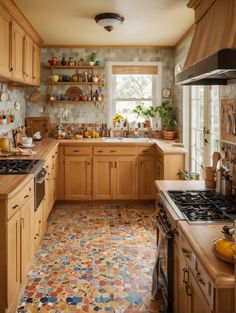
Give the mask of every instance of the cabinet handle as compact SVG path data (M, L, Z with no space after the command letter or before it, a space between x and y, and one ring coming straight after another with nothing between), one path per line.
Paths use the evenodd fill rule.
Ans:
M100 152L100 153L104 151L102 150L97 151Z
M24 219L22 218L21 217L20 222L22 226L22 229L24 229Z
M192 251L184 248L182 248L182 251L186 258L191 259L191 257Z
M118 152L115 150L110 150L111 153Z
M189 283L186 283L185 285L185 289L187 296L192 296L190 284L189 286Z
M27 193L24 197L25 199L29 197L29 195Z
M90 162L87 162L87 165L90 165Z
M186 278L186 274L188 274L188 270L185 268L183 268L183 283L185 283L186 285L187 281Z
M77 152L76 153L80 152L80 150L73 150L73 152Z
M202 284L204 286L205 286L205 282L204 281L201 277L201 273L199 272L197 272L197 278L201 285Z
M140 161L140 165L144 164L143 163L143 161Z
M35 75L34 77L33 75L33 79L36 79Z
M117 168L117 162L115 160L114 165L114 167Z
M147 153L149 151L147 150L143 150L144 153Z
M11 67L10 70L11 73L13 71L13 67Z
M12 209L15 209L20 206L17 204L13 206Z
M39 224L41 224L41 220L39 220Z

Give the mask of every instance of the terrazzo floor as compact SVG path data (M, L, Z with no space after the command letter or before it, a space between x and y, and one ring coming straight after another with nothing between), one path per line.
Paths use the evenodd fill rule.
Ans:
M152 300L151 293L152 272L154 265L156 246L155 211L154 206L104 204L106 205L82 204L81 205L59 206L53 209L49 219L48 229L35 258L33 266L28 275L27 283L20 301L17 312L97 312L132 313L165 312L161 300Z

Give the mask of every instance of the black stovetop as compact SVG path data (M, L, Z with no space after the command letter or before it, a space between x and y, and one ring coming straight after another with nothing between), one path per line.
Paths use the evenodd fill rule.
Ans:
M17 159L3 159L5 160L0 160L0 174L26 174L31 173L33 172L36 165L38 164L39 160L18 159Z
M236 201L235 197L229 196L223 196L219 194L214 191L167 191L168 195L175 204L179 210L183 213L187 220L195 222L206 221L217 221L232 220L236 219Z

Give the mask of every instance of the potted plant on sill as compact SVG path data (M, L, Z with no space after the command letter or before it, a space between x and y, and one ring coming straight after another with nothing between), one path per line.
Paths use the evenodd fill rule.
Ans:
M177 113L176 108L171 107L173 106L168 106L168 103L162 103L162 105L158 107L157 106L157 111L161 120L162 126L162 133L163 139L171 140L175 139L176 135L176 130L175 130L177 123Z
M150 106L146 108L145 106L144 108L144 104L138 104L133 110L133 112L137 114L137 120L139 116L141 116L145 118L145 127L147 128L151 128L151 119L154 118L155 114L156 111L157 113L157 107L151 106Z
M94 66L96 57L96 53L94 52L90 54L88 58L89 58L89 64L90 66Z

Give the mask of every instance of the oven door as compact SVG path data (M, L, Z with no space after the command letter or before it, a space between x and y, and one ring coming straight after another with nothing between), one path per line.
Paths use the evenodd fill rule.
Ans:
M158 215L157 217L157 243L156 262L153 277L152 293L154 297L157 297L158 292L161 292L162 296L167 308L167 313L172 313L173 291L173 235L172 231L168 230L168 229L162 221Z
M43 168L35 178L35 205L34 210L37 211L37 210L45 196L45 181L46 173L44 169Z

